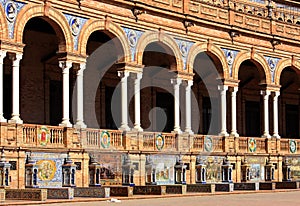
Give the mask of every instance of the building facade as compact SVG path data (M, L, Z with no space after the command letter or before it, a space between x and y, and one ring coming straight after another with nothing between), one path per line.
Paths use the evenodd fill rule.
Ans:
M299 43L300 5L296 1L256 0L120 0L109 1L83 0L35 0L25 1L1 0L0 13L1 26L0 31L0 108L2 160L11 163L8 179L11 188L33 187L30 177L35 174L35 187L91 186L91 164L96 161L100 169L97 173L103 184L169 184L182 183L193 184L201 181L197 168L205 168L205 182L215 183L224 181L223 169L229 165L233 182L248 181L252 182L298 180L300 159L299 126L299 85L300 51ZM182 170L183 176L177 177L178 168ZM66 185L67 176L74 181ZM287 166L292 171L287 179Z

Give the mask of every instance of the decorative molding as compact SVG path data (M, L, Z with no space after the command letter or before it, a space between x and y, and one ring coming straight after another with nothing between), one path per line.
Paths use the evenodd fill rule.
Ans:
M68 22L73 36L74 42L74 49L77 50L78 50L78 44L80 33L82 29L82 28L87 21L88 19L86 18L75 16L68 14L64 13L65 16Z
M194 44L194 42L189 41L181 39L174 38L174 39L177 44L179 49L182 56L183 64L183 70L186 70L187 68L187 59L189 52L191 48Z

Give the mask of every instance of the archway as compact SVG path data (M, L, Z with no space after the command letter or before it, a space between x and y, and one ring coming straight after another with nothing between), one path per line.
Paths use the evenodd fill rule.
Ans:
M89 56L87 60L87 68L84 74L85 102L84 108L85 114L85 120L88 126L89 127L96 128L117 129L120 127L121 117L121 101L114 101L114 97L120 99L120 90L118 85L120 81L118 74L118 69L120 69L117 63L119 60L124 58L124 52L119 40L111 33L107 31L97 30L90 34L86 47L86 55Z
M141 124L144 129L148 131L166 132L170 132L174 130L174 103L173 86L170 80L176 77L176 73L170 71L176 71L177 69L176 59L172 51L166 44L159 42L154 42L147 45L143 53L142 64L145 66L143 72L143 77L141 83Z
M299 99L299 72L296 68L290 67L286 67L282 72L280 76L280 81L281 89L280 87L279 106L279 116L282 118L279 118L279 134L284 138L299 138Z
M65 39L61 30L57 24L51 19L44 17L34 17L27 22L24 29L23 38L23 42L25 45L20 72L20 84L22 85L20 89L20 106L21 116L25 123L58 125L62 120L62 70L59 66L58 60L59 56L58 57L59 48L65 48ZM74 75L70 75L71 79L70 83L74 82L72 76ZM70 74L72 74L72 70L70 70Z
M193 83L192 89L195 97L192 102L192 128L195 133L206 134L212 134L217 135L220 131L220 94L218 90L218 85L222 85L221 79L223 75L222 65L219 59L214 55L210 53L206 52L199 52L196 56L193 66L193 70L194 74Z
M238 78L240 81L239 86L239 90L237 94L237 114L239 114L237 118L237 124L238 132L241 136L260 137L263 133L262 128L263 130L263 105L261 91L265 90L264 86L266 79L263 68L256 62L252 60L246 60L239 66Z

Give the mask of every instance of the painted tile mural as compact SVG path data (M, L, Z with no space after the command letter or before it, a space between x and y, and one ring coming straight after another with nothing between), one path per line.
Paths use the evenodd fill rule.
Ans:
M260 157L248 156L247 158L248 162L250 165L250 181L256 182L257 181L264 181L264 170L265 160L266 162L265 157Z
M32 159L36 160L36 164L38 165L38 175L37 184L39 188L57 188L62 187L62 166L64 162L64 160L67 156L67 154L49 153L28 153L25 155L30 156L30 154Z
M300 157L288 157L288 161L291 166L291 177L293 181L298 180L300 180Z
M176 162L176 156L168 155L153 155L151 156L153 163L153 165L156 166L156 181L157 185L174 184L175 180L174 173L175 173L174 168L174 166Z
M204 162L206 166L206 171L207 183L215 183L220 182L222 181L221 177L221 170L222 162L224 158L225 157L215 156L202 156Z

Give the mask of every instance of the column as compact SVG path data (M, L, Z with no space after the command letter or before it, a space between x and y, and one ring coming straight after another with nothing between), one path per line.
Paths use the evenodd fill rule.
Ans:
M239 135L237 132L237 118L236 105L237 103L236 98L236 94L238 90L238 87L233 87L233 89L231 93L231 97L232 111L231 110L232 114L232 127L231 134L229 135L236 137L240 136Z
M81 128L86 128L86 126L84 122L84 118L83 103L83 98L84 100L83 93L83 73L86 68L86 63L82 63L81 65L80 63L80 68L77 72L77 114L76 127Z
M273 99L273 120L274 126L273 137L280 139L278 138L280 138L278 130L278 97L280 94L280 92L278 91L276 91L274 96Z
M63 113L62 124L61 122L60 126L68 127L72 127L72 124L70 123L69 106L69 97L70 99L69 90L69 71L72 66L72 63L70 62L65 61L61 61L59 62L59 66L62 70L63 78Z
M127 71L118 71L118 75L121 79L121 127L118 129L125 131L129 131L130 129L128 126L128 96L127 92L128 82L129 72Z
M269 112L268 108L269 100L270 91L261 91L261 95L263 95L264 107L264 132L262 136L262 137L269 138L270 138L269 129Z
M0 51L0 122L4 122L8 121L4 118L3 114L4 116L3 107L3 68L4 70L3 66L3 62L7 52L5 51Z
M173 84L174 88L174 132L177 133L181 133L180 124L180 84L182 83L182 79L178 78L174 79L171 79L171 83Z
M191 113L192 109L191 98L191 87L193 84L193 80L187 80L185 85L186 99L186 125L185 132L189 134L193 134L193 132L191 128L191 121L192 117Z
M221 99L221 132L218 134L221 136L229 136L228 132L227 134L226 121L226 93L228 89L228 86L224 85L219 85L218 90L219 88Z
M143 129L141 127L141 121L140 116L141 111L140 100L140 84L142 77L142 73L134 73L134 103L135 101L134 108L135 121L134 124L134 130L139 131L143 131Z
M20 63L23 54L19 53L20 54L15 54L17 55L13 58L12 67L12 72L13 78L12 87L12 116L8 123L12 123L21 124L24 122L20 119L19 104L19 97L20 99L19 92L20 88L19 82L20 76L19 78Z

